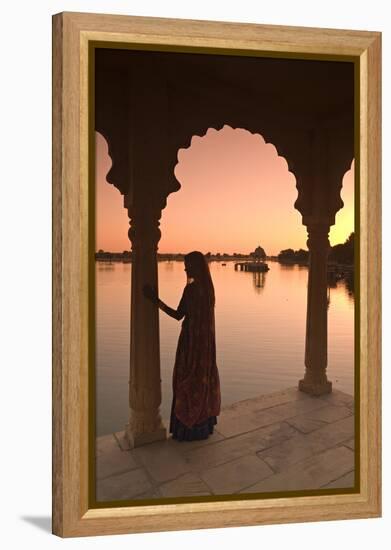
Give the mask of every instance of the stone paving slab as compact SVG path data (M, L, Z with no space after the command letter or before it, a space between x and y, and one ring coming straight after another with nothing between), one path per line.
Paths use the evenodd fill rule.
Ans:
M345 442L344 445L353 450L355 449L355 442L354 438L350 440Z
M235 403L223 408L218 420L217 431L225 437L229 437L235 435L254 429L271 424L277 419L273 416L266 414L267 410L278 405L282 405L296 401L308 399L308 395L298 391L296 387L292 387L285 390L262 395Z
M337 489L346 488L352 488L354 487L355 479L354 470L333 481L321 487L324 488L339 488Z
M348 408L344 406L327 406L311 411L311 415L305 414L301 414L286 420L289 424L304 433L309 433L325 425L325 423L330 423L348 416L352 415L352 411Z
M131 499L154 488L143 469L135 469L128 472L112 476L98 481L96 489L96 501L106 501Z
M287 490L291 487L299 489L327 487L342 488L352 486L354 479L354 398L336 389L332 394L313 398L293 387L282 391L256 397L223 408L213 433L207 440L180 442L169 437L166 441L156 441L130 450L123 430L97 438L96 449L97 483L97 501L155 499L168 497L255 492L266 490Z
M354 402L354 397L339 390L334 389L331 393L321 396L318 398L326 402L330 405L341 406L345 406L353 410L355 401Z
M187 462L193 469L198 471L203 469L210 468L242 456L262 450L284 441L297 434L297 431L285 423L275 423L273 425L220 441L206 448L195 449L194 451L188 451L185 455Z
M262 411L262 414L254 411L245 413L239 413L222 411L218 419L219 433L226 437L230 437L239 435L245 432L248 432L264 426L270 425L276 422L276 418L266 411Z
M264 394L248 399L237 402L224 407L224 412L228 412L243 413L251 411L255 411L264 410L271 407L298 400L307 399L308 396L302 392L299 392L296 387L292 387L285 390L273 392L268 394Z
M320 400L315 397L308 396L307 399L298 400L274 406L268 409L267 412L273 416L277 420L285 420L292 417L296 416L300 414L305 414L311 417L316 410L320 409L327 408L328 404ZM259 413L262 414L262 411Z
M130 452L135 461L146 469L152 478L158 483L162 483L171 479L177 478L181 474L191 472L191 467L178 451L177 446L182 443L170 439L149 444L132 449Z
M127 451L122 451L113 435L111 433L109 438L105 436L100 442L98 439L96 462L96 475L98 479L101 479L136 468L138 466L132 455Z
M239 491L243 486L247 486L273 474L273 470L261 459L255 455L248 455L202 472L199 476L203 479L216 495L234 493Z
M116 432L113 434L117 442L121 449L122 450L126 451L130 450L130 445L128 440L125 436L125 431L121 431L123 432Z
M352 415L352 411L348 407L342 406L331 406L328 404L327 406L317 410L312 411L311 416L313 418L325 422L330 423Z
M101 455L110 453L113 450L118 446L117 442L114 436L110 432L110 434L102 436L96 439L96 456L100 456Z
M208 447L213 444L223 440L226 438L215 429L212 435L211 433L208 438L203 440L199 440L189 441L183 442L175 441L176 449L182 454L186 454L193 451L203 448Z
M316 420L308 417L308 415L298 415L298 416L291 418L286 419L285 422L286 422L300 432L304 434L307 434L324 426L325 422L320 420Z
M148 500L158 498L162 498L163 496L158 487L156 487L148 490L131 498L133 499L131 500Z
M266 408L257 408L255 404L253 409L243 413L241 409L237 410L234 409L224 410L219 418L218 426L219 432L226 437L230 437L245 432L276 423L278 421L282 421L297 415L318 409L327 407L327 403L316 398L307 396L307 399L299 399L272 405Z
M262 492L304 490L316 489L350 472L354 466L354 453L346 447L343 446L331 449L328 449L324 452L297 463L289 467L282 472L271 476L256 484L241 490L240 493L253 492Z
M280 472L293 464L305 458L349 440L354 432L354 419L351 415L350 417L328 424L306 435L299 433L293 437L279 444L258 453L256 453L277 472Z
M163 497L170 497L193 496L212 495L211 491L204 481L200 477L193 473L189 473L183 475L176 479L160 485L159 490Z

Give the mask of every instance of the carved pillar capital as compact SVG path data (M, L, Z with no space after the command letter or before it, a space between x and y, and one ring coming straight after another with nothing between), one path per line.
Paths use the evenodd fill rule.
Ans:
M330 247L329 237L330 225L325 223L311 223L307 225L307 230L308 236L306 244L310 252L312 251L316 253L323 252L328 254Z
M130 227L129 226L128 236L131 242L133 251L140 250L152 250L156 252L158 247L158 243L161 237L160 225L161 209L158 207L134 208L128 208L129 221Z

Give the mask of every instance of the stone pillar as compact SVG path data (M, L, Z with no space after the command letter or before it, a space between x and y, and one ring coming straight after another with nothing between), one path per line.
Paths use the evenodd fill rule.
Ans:
M136 209L128 209L131 220L129 235L132 245L131 317L129 398L130 412L129 422L126 426L126 436L132 448L138 446L158 440L164 440L167 436L166 429L162 422L160 413L161 395L159 334L159 309L143 295L143 285L148 284L158 289L157 254L157 245L160 238L159 220L161 215L160 208L154 208L149 205L144 205Z
M331 392L332 388L331 382L327 380L326 372L327 364L327 261L330 245L328 238L329 225L325 224L307 224L308 236L307 244L309 251L309 261L306 328L305 361L306 371L303 379L299 380L299 390L317 396Z

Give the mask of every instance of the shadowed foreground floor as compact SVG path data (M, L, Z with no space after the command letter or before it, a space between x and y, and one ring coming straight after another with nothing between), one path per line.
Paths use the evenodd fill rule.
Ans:
M346 488L354 486L354 398L336 389L329 395L314 397L298 391L296 387L239 402L222 409L215 431L206 441L179 442L171 438L129 450L121 432L98 437L96 443L97 501L158 498L317 489L322 488Z

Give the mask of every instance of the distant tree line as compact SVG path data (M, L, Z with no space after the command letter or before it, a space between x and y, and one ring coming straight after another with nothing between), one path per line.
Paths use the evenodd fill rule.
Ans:
M354 233L351 233L344 243L335 245L331 247L329 252L328 261L346 265L353 265L354 261ZM309 251L304 249L294 250L291 248L281 250L277 257L279 261L293 263L308 263Z
M278 255L278 260L282 262L286 261L296 263L304 263L308 261L309 254L308 250L300 249L295 251L291 248L289 248L281 251Z
M222 260L232 258L237 259L246 258L264 259L265 253L261 247L258 247L253 253L245 254L235 252L232 254L216 252L216 253L207 252L205 255L208 260ZM114 252L110 252L99 249L95 254L95 259L99 261L130 261L132 257L132 251ZM163 253L157 252L157 260L183 260L185 255L182 253Z
M344 243L331 247L328 259L331 262L347 265L353 265L354 261L354 233L351 233ZM209 252L204 255L210 260L215 259L220 260L226 258L252 258L256 261L262 261L267 257L264 249L259 245L254 251L247 254L243 254L235 252L232 254L222 253L218 252L214 254ZM296 250L289 248L281 250L277 257L280 262L295 263L308 263L309 254L308 250L300 249ZM132 251L114 252L107 252L101 249L95 253L95 259L99 260L114 261L130 261L132 257ZM185 254L179 253L157 253L158 260L183 260Z
M132 255L130 251L116 252L107 252L102 249L99 249L99 251L95 253L95 259L97 260L114 261L128 261L130 260Z
M354 265L354 233L352 232L343 244L337 244L331 248L329 256L329 260L340 264L349 265Z

